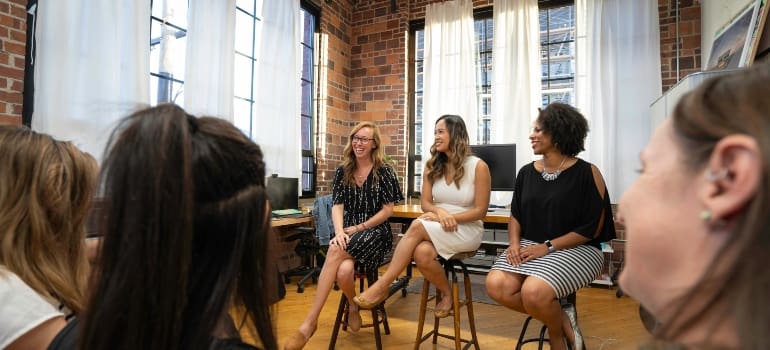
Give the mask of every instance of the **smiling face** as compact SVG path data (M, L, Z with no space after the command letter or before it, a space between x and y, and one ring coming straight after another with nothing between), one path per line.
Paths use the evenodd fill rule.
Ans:
M450 151L451 138L445 120L441 120L436 123L434 130L434 144L436 151L446 153Z
M373 150L377 148L377 144L374 138L374 131L369 127L361 127L353 136L351 140L351 145L356 159L371 159L371 155Z
M531 143L531 147L534 154L538 155L542 155L551 150L555 148L552 142L552 137L544 131L540 125L536 124L532 129L532 131L529 137Z
M641 165L639 177L622 196L619 203L619 219L625 226L627 241L624 266L620 278L620 285L624 291L642 303L655 317L664 322L671 317L682 296L695 285L707 268L709 263L721 248L723 243L718 235L709 234L708 229L699 216L704 207L698 199L697 192L706 182L702 172L695 173L684 166L687 154L683 153L680 145L676 143L670 117L654 133L648 145L640 155Z

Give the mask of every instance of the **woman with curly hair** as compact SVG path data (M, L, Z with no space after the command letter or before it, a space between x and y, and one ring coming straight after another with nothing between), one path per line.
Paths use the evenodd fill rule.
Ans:
M540 112L530 137L531 146L535 154L542 155L542 159L523 166L518 172L511 207L511 217L508 225L509 246L496 260L486 278L486 288L490 297L502 305L519 312L529 314L547 325L551 349L566 349L565 338L573 344L572 349L581 349L583 343L574 312L574 305L568 304L563 311L558 299L568 296L597 277L603 265L603 256L599 243L613 239L615 235L609 196L601 174L596 166L576 157L584 148L584 141L588 132L588 122L574 107L561 103L552 103Z
M361 308L372 308L387 298L390 284L413 259L423 276L441 292L442 297L434 311L437 317L447 317L452 307L451 292L448 280L440 263L435 259L439 256L448 258L459 252L476 250L480 245L483 232L483 220L488 208L490 196L491 177L487 164L475 156L471 155L467 130L462 118L455 115L443 115L436 122L434 133L434 143L431 148L431 158L427 161L423 177L421 203L423 214L412 223L396 247L392 260L383 276L363 293L354 300Z
M93 157L80 151L72 143L58 141L47 135L23 127L5 125L0 127L0 213L0 305L0 349L45 349L54 337L66 324L65 318L82 311L86 302L84 297L89 269L85 251L86 220L96 186L98 167Z

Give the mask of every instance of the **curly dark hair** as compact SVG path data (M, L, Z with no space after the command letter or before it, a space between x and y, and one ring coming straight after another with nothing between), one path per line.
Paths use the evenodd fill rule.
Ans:
M573 157L585 149L584 144L589 129L587 120L577 109L570 105L558 102L550 103L545 109L540 109L536 123L544 133L550 135L553 144L562 154Z

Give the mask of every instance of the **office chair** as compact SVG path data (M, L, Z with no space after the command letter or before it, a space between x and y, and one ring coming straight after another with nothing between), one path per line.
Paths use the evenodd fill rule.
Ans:
M303 276L297 283L297 293L303 293L305 282L309 279L316 284L320 273L321 269L325 261L326 252L328 248L330 237L333 232L333 225L331 221L331 195L326 195L319 198L315 201L311 212L314 218L314 227L300 227L294 229L296 233L288 238L288 240L300 239L295 249L295 253L303 259L304 265L299 268L284 274L285 283L290 283L290 276Z

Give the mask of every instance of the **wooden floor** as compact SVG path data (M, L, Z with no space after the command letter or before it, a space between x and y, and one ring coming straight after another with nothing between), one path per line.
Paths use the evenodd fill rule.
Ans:
M579 289L577 296L579 323L584 336L587 349L633 349L650 338L639 317L638 303L628 297L617 298L615 290L601 287ZM514 349L525 316L498 305L492 305L475 302L474 307L478 339L481 349ZM408 293L405 298L399 292L385 302L392 334L382 336L384 349L404 350L413 348L416 335L419 295ZM287 284L287 297L278 303L276 310L276 328L280 347L297 328L302 321L315 296L315 284L308 284L302 294L296 292L296 283ZM340 291L332 291L319 320L317 332L309 342L305 349L327 349L335 316L341 293ZM376 349L372 329L366 327L357 333L341 332L335 349ZM454 344L451 340L439 338L436 348L428 341L423 343L420 349L452 349ZM451 332L451 318L442 320L442 331ZM469 334L467 320L463 317L461 328L465 339ZM534 322L527 332L533 336L539 331L539 323ZM367 313L361 313L365 323L372 320ZM527 345L524 349L537 349L536 343ZM432 326L432 314L428 314L430 320Z

